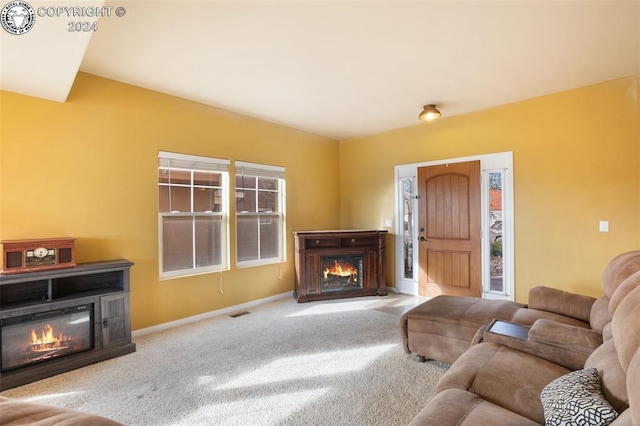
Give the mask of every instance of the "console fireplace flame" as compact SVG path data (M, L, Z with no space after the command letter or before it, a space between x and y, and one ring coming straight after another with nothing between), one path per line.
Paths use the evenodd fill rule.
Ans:
M360 255L356 256L326 256L322 258L322 292L333 291L345 291L362 289L364 257Z

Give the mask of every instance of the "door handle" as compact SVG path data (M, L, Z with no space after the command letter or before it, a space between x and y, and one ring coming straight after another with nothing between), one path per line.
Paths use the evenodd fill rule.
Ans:
M423 236L420 236L419 241L423 242L424 241L428 242L430 241Z

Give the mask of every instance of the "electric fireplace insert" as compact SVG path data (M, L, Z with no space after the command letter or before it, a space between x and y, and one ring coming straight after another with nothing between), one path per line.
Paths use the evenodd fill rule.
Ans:
M338 255L336 256L322 256L321 261L322 278L321 279L321 291L324 292L359 290L363 289L364 275L364 255Z
M93 349L94 345L93 324L93 304L86 304L73 307L4 319L0 322L1 372L17 369L33 364Z

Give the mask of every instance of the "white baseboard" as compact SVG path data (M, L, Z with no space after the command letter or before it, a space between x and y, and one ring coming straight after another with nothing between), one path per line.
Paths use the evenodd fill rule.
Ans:
M153 333L170 329L176 327L211 318L232 313L250 308L262 304L289 297L293 297L293 292L287 292L278 295L256 300L242 304L204 313L157 325L133 331L131 336L135 338L143 336Z
M397 292L404 294L412 295L416 295L416 297L419 293L419 287L417 282L403 281L399 281L397 284Z

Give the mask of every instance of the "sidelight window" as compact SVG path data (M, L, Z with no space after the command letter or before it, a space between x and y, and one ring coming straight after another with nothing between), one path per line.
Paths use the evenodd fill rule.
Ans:
M416 196L414 186L415 177L402 177L400 184L402 189L401 196L401 217L403 248L402 255L403 263L402 278L411 280L414 279L414 241L416 241L416 236L414 230L414 207Z
M490 247L489 252L489 268L490 276L489 291L501 293L504 293L503 262L503 170L491 170L487 171L489 192L488 196L489 200L488 205L489 209L488 214L488 242Z
M160 277L167 278L228 269L227 235L228 231L228 160L164 152L160 152L158 169L159 229L159 239Z

